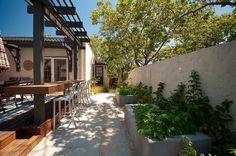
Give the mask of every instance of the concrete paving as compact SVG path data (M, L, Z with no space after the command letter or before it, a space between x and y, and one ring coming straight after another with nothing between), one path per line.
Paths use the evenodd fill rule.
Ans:
M57 128L49 133L29 154L29 156L43 156L62 155L69 156L73 155L84 156L133 156L132 151L130 147L126 131L124 125L124 114L122 110L113 102L114 94L98 94L91 96L93 103L92 105L82 112L78 120L78 121L70 123L69 120L65 119L62 120L62 124Z

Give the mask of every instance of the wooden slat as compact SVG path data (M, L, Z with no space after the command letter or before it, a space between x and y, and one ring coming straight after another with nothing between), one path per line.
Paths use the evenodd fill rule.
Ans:
M1 150L0 151L0 155L3 156L10 156L8 155L21 156L26 155L41 141L43 137L39 135L32 135L34 136L29 136L29 139L17 139L11 142L11 143Z
M80 42L90 42L90 39L88 38L79 38Z
M84 32L74 31L75 35L78 36L82 36L86 37L87 36L87 32ZM56 35L66 35L61 31L57 30L56 33Z
M62 7L58 6L54 8L56 9L58 14L63 14L72 15L76 15L76 8L74 7L66 7L60 6ZM34 13L34 9L33 6L27 6L27 11L29 14L33 14Z
M66 21L65 23L68 27L75 28L83 28L83 22L74 22ZM44 23L46 27L56 27L56 25L50 21L46 20L45 21Z
M16 139L16 132L14 131L0 131L0 150L7 146L7 145Z
M22 155L22 151L24 151L26 147L27 141L29 139L16 139L0 151L0 155L3 156L9 156L11 155L18 156Z
M44 138L42 136L38 135L34 135L34 137L33 135L27 143L27 148L28 146L27 151L28 149L27 154Z
M55 92L59 92L64 90L64 89L63 85L59 84L46 84L42 85L35 85L19 86L14 86L6 87L5 89L5 93L6 95L19 94L51 94Z

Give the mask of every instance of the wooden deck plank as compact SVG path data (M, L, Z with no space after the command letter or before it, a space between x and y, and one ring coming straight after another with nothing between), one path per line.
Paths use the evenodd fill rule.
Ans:
M7 146L9 144L16 139L16 132L14 131L0 131L0 150Z
M7 156L12 155L17 156L22 155L21 152L22 154L22 149L23 151L25 147L26 149L27 139L17 139L15 140L9 144L4 148L1 151L0 149L0 154L1 156L5 156L5 155Z
M1 150L0 151L0 155L2 156L6 156L4 155L9 156L9 155L20 156L24 156L28 154L42 139L43 137L39 135L34 135L32 136L28 139L17 139L11 142L11 143Z

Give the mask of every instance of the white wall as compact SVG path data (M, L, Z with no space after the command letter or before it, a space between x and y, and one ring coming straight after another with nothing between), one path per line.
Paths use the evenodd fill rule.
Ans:
M225 99L233 100L234 103L231 107L231 113L235 121L230 127L234 130L236 130L236 40L225 44L203 49L184 55L169 59L149 65L142 67L134 69L129 75L129 83L134 85L142 81L144 84L153 86L153 89L156 90L158 82L163 82L166 84L165 91L165 95L168 96L170 95L170 91L173 91L180 82L186 82L189 80L189 76L192 70L195 70L199 72L202 84L203 91L209 96L210 102L212 106L218 105Z
M87 42L86 45L86 54L85 61L86 59L85 64L86 64L85 66L86 70L85 68L86 72L85 73L85 78L86 80L90 80L91 79L93 75L92 74L92 68L93 70L92 66L94 63L94 55L92 50L89 44Z

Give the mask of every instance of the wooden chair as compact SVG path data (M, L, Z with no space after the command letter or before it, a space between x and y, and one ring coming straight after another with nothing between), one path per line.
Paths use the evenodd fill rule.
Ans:
M17 81L4 81L4 84L0 85L0 106L3 112L5 113L5 109L4 106L6 106L11 99L13 99L16 106L18 108L17 102L16 99L16 95L6 95L4 91L5 87L14 85L18 85L20 83ZM5 104L4 102L5 100Z

